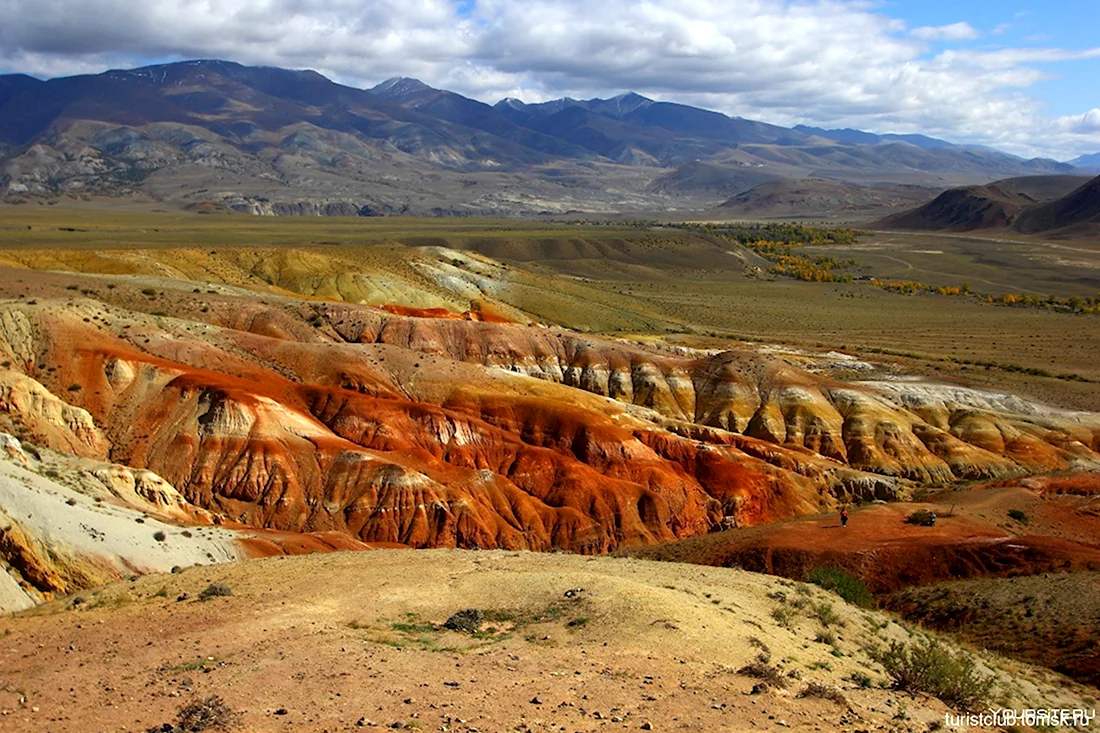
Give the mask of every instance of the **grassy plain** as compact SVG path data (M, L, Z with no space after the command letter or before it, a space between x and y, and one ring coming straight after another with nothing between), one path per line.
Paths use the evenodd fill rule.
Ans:
M1093 296L1100 292L1100 241L1085 239L1066 241L1053 241L1011 233L964 235L960 234L871 231L856 244L806 248L807 254L829 254L840 259L855 258L863 270L881 279L896 280L914 280L937 286L954 286L969 282L974 291L996 295L1014 293L1044 296Z
M48 207L0 207L0 263L13 267L179 278L293 292L312 297L465 310L478 302L495 303L508 313L585 330L623 334L655 334L689 345L719 348L737 340L774 342L805 349L837 349L880 361L896 361L912 372L1015 392L1065 407L1100 411L1100 317L986 304L968 298L888 293L864 283L812 283L783 279L755 271L769 265L749 251L703 233L616 225L573 225L513 220L370 218L261 218L244 216L102 211ZM1100 261L1100 245L1085 243L1004 242L976 237L871 233L856 245L810 248L857 260L858 272L944 284L970 283L976 291L1003 285L1006 290L1061 295L1096 294L1091 279Z

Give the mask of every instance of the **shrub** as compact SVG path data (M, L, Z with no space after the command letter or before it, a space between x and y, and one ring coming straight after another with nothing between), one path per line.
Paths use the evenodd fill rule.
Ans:
M821 567L813 570L807 578L807 581L836 594L849 603L866 608L872 608L876 605L874 598L864 582L858 578L838 568L832 567Z
M912 513L907 517L906 522L910 524L921 526L934 526L936 519L936 514L930 511L922 509Z
M895 688L903 691L928 693L953 706L968 710L975 710L983 707L994 685L994 678L982 676L977 670L973 659L962 653L954 654L938 641L926 640L909 645L897 641L891 642L889 649L882 653L879 660L892 680Z
M150 296L154 296L156 295L156 291L154 289L150 288L146 288L141 291L144 295Z
M854 672L847 678L858 687L864 689L869 689L872 685L872 679L868 674L861 672Z
M837 643L837 639L835 633L827 630L823 630L818 632L815 637L816 642L832 646Z
M478 632L485 618L483 612L477 609L465 609L455 613L444 622L443 627L449 630L470 634L474 634Z
M794 615L793 611L783 606L778 606L771 613L772 618L783 627L789 627L793 619Z
M738 670L738 674L762 680L781 688L787 687L787 678L781 674L779 669L769 664L758 661L744 666Z
M182 707L177 711L176 724L177 730L193 733L199 733L210 730L225 730L235 725L237 721L237 716L219 696L210 696L200 700L196 700Z
M159 542L163 542L167 540L167 535L162 531L157 531L153 536L154 539Z
M752 646L757 648L765 652L771 652L767 644L757 637L750 637L747 642Z
M1026 525L1029 523L1029 517L1023 510L1017 509L1010 509L1007 513L1010 518L1016 521Z
M814 615L820 622L823 626L827 628L834 625L844 625L840 616L834 609L832 605L828 603L820 603L814 607Z
M199 594L199 599L203 601L211 600L216 597L232 596L233 594L231 589L228 585L220 583L216 583L208 586Z

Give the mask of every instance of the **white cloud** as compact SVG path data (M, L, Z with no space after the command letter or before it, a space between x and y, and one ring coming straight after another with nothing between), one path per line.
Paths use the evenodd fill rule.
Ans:
M1085 135L1096 134L1100 134L1100 108L1093 108L1082 115L1062 117L1057 120L1058 124L1070 132Z
M938 26L924 26L912 29L909 34L915 38L925 41L965 41L977 39L982 35L979 31L966 22L958 22L953 24Z
M248 63L315 69L342 83L366 87L390 76L407 75L490 102L508 95L535 102L559 96L589 97L631 91L776 123L855 127L881 132L921 132L954 140L994 145L1023 155L1042 154L1065 158L1100 149L1100 132L1081 115L1080 123L1047 117L1028 89L1052 76L1048 64L1100 57L1100 50L954 48L951 44L981 35L966 23L909 31L903 21L885 15L881 5L855 0L485 0L472 4L453 0L181 0L0 0L0 69L50 76L182 58L222 58ZM934 54L927 43L933 35L945 43Z

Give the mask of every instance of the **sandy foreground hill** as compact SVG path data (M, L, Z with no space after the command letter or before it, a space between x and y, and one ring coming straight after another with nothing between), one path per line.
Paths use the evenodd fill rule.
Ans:
M387 550L257 560L186 569L176 574L147 576L41 606L32 613L0 620L0 731L142 731L174 720L178 708L211 695L220 695L245 731L398 729L430 731L757 730L931 730L948 710L939 700L881 689L886 675L871 653L893 641L911 643L916 634L876 612L860 610L819 588L743 571L624 559L503 551ZM978 669L997 678L994 698L1011 707L1089 707L1088 691L1050 673L985 655ZM465 609L479 609L484 617L467 633L442 628L449 617ZM777 676L770 684L743 669L753 663ZM832 689L828 698L804 694L814 681ZM211 584L225 585L232 593L201 600Z

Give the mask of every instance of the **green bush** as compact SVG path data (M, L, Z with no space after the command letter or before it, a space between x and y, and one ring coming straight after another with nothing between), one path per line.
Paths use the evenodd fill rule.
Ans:
M807 577L807 581L836 594L849 603L866 608L873 608L875 604L874 597L863 581L847 572L835 567L820 567L813 570Z
M774 620L780 625L786 628L789 628L794 618L794 614L792 610L782 606L779 606L772 610L771 615Z
M1029 524L1029 517L1023 510L1017 509L1010 509L1007 513L1010 518L1025 525Z
M863 689L867 689L871 688L873 683L871 677L865 673L861 672L854 672L847 678L858 687Z
M935 524L936 516L934 513L923 509L912 513L907 517L906 522L910 524L921 526L932 526Z
M843 622L839 614L834 609L831 603L819 603L814 610L814 615L825 628L837 625L843 626Z
M909 645L894 641L878 660L883 666L896 688L903 691L928 693L953 706L967 710L981 709L986 703L994 684L994 678L982 676L977 670L973 659L962 653L953 653L938 641L926 639Z

